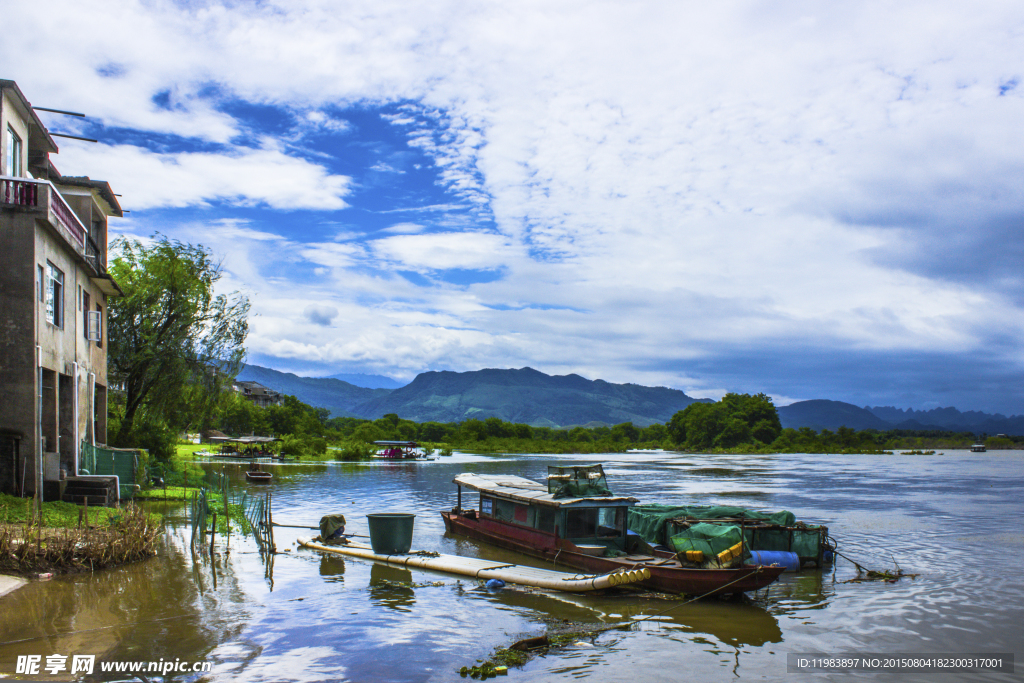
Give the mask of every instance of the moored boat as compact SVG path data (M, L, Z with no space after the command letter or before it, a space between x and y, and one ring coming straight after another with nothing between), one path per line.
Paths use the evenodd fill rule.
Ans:
M255 483L270 483L273 475L270 473L262 470L258 462L252 462L245 474L247 479L248 480Z
M435 458L429 456L419 449L419 444L414 441L401 441L381 440L373 443L381 449L372 457L377 459L396 460L434 460Z
M785 567L736 564L742 554L742 547L709 559L722 566L708 566L711 562L693 563L671 551L651 547L627 530L628 509L637 503L636 498L613 495L607 486L602 467L594 466L549 468L548 486L518 476L461 474L452 481L458 486L458 504L452 511L441 513L448 531L583 571L601 573L623 570L649 569L651 576L640 584L652 590L692 595L733 594L757 590L775 582ZM478 509L463 509L462 487L479 493Z

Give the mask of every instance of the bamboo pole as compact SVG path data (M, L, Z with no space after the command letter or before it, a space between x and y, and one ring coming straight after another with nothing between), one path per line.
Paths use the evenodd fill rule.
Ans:
M447 555L432 557L416 555L376 555L369 547L350 544L346 546L324 546L299 538L300 546L319 551L351 556L401 566L432 570L484 579L496 578L511 583L567 592L585 592L610 588L622 584L639 582L650 578L650 570L646 568L578 578L575 574L515 565L507 565L470 558Z

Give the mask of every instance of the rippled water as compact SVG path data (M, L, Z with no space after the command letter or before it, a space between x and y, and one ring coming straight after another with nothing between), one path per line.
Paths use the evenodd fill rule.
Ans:
M873 569L900 567L921 576L896 583L842 583L856 574L851 564L841 559L834 571L790 573L751 600L736 602L710 600L681 606L657 618L536 659L509 674L509 680L560 681L582 678L598 681L799 680L813 676L786 672L787 652L862 653L1016 653L1021 660L1024 608L1021 570L1024 547L1024 456L1019 452L948 452L936 456L700 455L651 452L595 456L454 456L429 463L274 465L274 519L279 523L315 525L323 513L344 512L351 531L366 534L365 512L415 511L414 548L516 561L523 558L445 534L439 511L455 505L453 476L462 471L508 473L541 480L549 463L603 461L612 489L648 502L740 505L767 510L791 509L801 520L828 524L843 554ZM275 535L280 552L267 567L251 540L232 536L229 555L191 557L180 504L154 503L172 522L160 557L134 566L32 584L0 599L0 676L12 676L18 654L96 654L98 661L202 659L215 664L203 680L290 681L444 681L459 679L456 670L519 638L542 633L548 620L611 623L667 610L673 602L622 596L582 596L509 588L492 594L466 579L317 554L295 548L294 538L316 532L279 528ZM983 675L903 674L901 680L1024 680L1021 673ZM238 486L246 486L241 466L210 463L207 468L228 471ZM896 674L843 673L816 679L895 678ZM123 673L95 678L136 681ZM176 680L200 680L194 673Z

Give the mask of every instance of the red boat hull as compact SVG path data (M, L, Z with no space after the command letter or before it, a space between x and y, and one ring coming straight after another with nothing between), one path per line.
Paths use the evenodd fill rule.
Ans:
M651 573L651 578L642 582L642 586L657 591L698 596L735 594L758 590L774 582L785 571L782 567L748 566L720 569L698 569L656 564L670 558L665 557L647 561L625 558L597 557L578 552L574 544L555 535L486 518L473 517L452 512L442 512L447 531L479 540L528 555L573 568L593 573L605 573L623 569L647 568Z

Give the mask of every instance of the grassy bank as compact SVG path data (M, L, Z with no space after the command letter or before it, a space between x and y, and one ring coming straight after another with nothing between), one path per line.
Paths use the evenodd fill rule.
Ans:
M46 506L71 504L44 503L43 526L29 522L23 499L16 499L17 505L2 505L8 521L0 524L0 572L30 575L42 572L69 573L94 570L125 564L153 556L156 552L156 542L161 530L160 516L148 514L138 506L130 504L124 509L90 508L88 522L79 526L79 510L85 510L72 505L75 511L71 516L66 509L47 510Z

